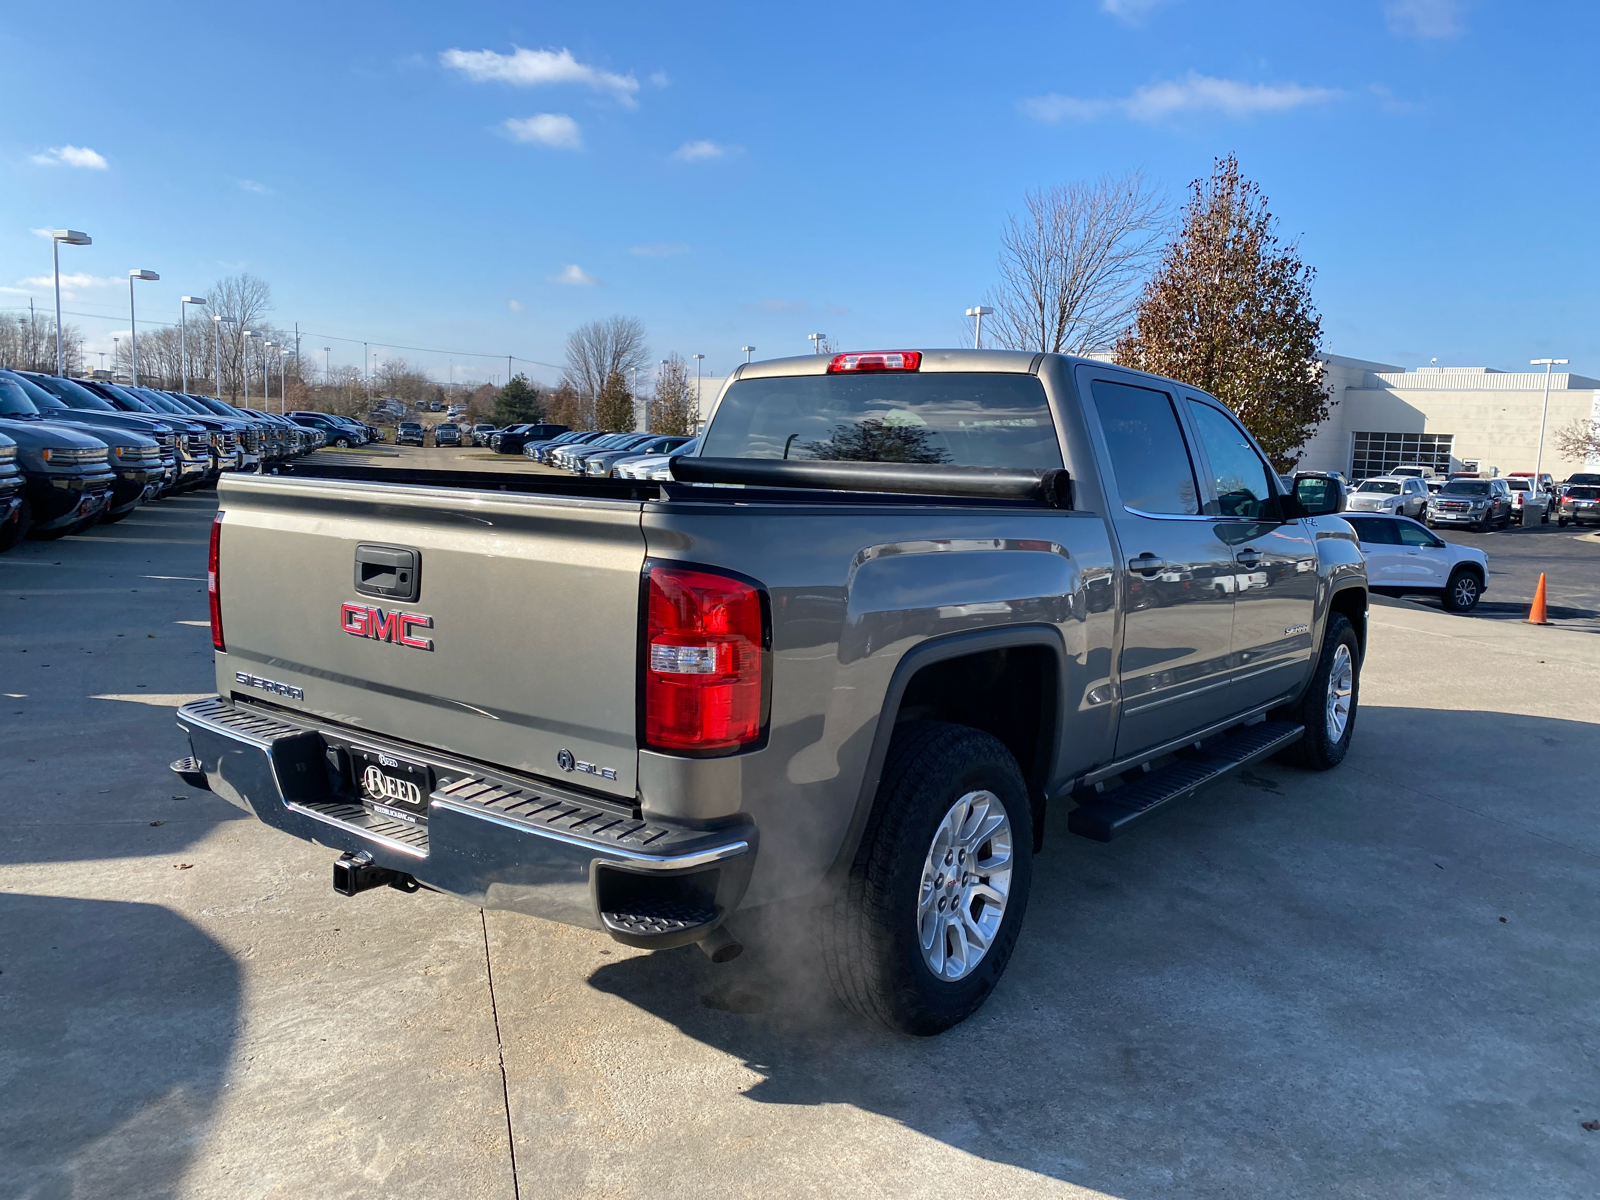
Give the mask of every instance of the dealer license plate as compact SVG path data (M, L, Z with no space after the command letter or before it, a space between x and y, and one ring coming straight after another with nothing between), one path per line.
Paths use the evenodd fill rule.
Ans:
M375 814L410 824L426 822L430 794L433 789L433 772L428 766L396 757L385 752L353 748L350 752L355 780L366 808Z

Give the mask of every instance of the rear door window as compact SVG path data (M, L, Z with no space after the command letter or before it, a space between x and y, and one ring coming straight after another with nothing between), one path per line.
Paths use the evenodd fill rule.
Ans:
M1355 530L1361 542L1374 545L1401 545L1395 521L1378 518L1347 517L1348 522Z
M1038 469L1060 468L1063 462L1043 385L1031 374L910 372L830 375L738 380L730 386L717 407L701 453L708 457L944 464L960 466Z
M1110 455L1112 471L1123 506L1137 513L1196 516L1200 514L1200 495L1192 460L1171 399L1165 392L1097 379L1091 384L1091 392Z

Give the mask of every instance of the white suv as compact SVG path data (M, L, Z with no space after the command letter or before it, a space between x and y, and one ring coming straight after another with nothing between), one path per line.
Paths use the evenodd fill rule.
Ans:
M1418 477L1392 475L1363 480L1348 497L1347 510L1353 512L1389 513L1399 515L1420 517L1425 513L1429 494L1424 480Z
M1390 596L1419 595L1437 597L1447 611L1463 613L1473 610L1488 587L1489 573L1486 554L1475 548L1448 543L1417 522L1403 517L1359 514L1348 511L1343 515L1356 532L1366 562L1370 591Z

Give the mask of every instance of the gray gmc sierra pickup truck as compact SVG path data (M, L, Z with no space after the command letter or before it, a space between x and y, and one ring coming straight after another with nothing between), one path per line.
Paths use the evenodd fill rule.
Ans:
M833 986L846 1005L897 1030L935 1034L973 1013L997 982L1017 940L1048 805L1062 805L1070 832L1103 841L1227 772L1272 753L1319 771L1340 763L1352 737L1366 629L1367 580L1337 479L1300 475L1288 495L1258 445L1225 408L1193 387L1094 361L1010 351L902 351L747 363L726 383L697 454L674 459L674 480L661 483L297 465L288 476L224 478L211 542L210 599L218 694L177 711L191 751L172 768L283 831L343 852L333 868L338 890L428 887L469 901L604 930L629 946L663 948L698 942L718 962L738 952L739 909L802 904Z

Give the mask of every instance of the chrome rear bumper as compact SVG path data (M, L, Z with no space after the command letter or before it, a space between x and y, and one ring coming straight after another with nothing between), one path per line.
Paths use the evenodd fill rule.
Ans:
M178 708L177 723L189 738L192 761L182 773L188 783L205 786L274 828L342 852L368 851L377 865L410 875L420 883L480 906L511 910L584 927L618 930L600 914L613 907L606 890L680 892L689 886L717 919L696 926L693 936L618 937L634 945L665 946L701 938L739 904L748 883L756 852L756 829L748 824L698 830L637 816L624 805L497 771L493 768L315 720L211 697ZM362 802L350 767L351 748L387 753L432 767L435 780L425 819L412 825L372 813Z

